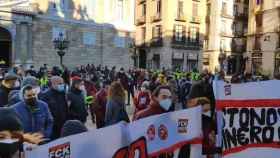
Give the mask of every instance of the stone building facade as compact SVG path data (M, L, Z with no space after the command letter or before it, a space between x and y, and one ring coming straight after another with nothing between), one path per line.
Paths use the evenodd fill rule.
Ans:
M106 65L110 67L115 66L128 68L134 65L130 53L129 45L133 41L134 31L134 16L130 14L134 7L134 1L132 0L41 0L5 0L0 2L0 36L0 47L3 51L0 56L0 60L5 61L4 66L10 66L15 64L19 64L40 66L45 63L52 66L59 65L59 58L53 44L53 40L61 34L70 42L69 46L64 57L64 63L66 66L73 67L77 65L85 64Z
M135 9L136 34L135 39L137 50L138 66L145 68L160 69L164 68L169 69L179 69L189 71L202 68L202 64L201 60L202 56L202 49L205 31L205 23L204 19L206 15L206 0L202 0L198 1L194 0L136 0Z
M225 71L227 75L231 75L242 72L245 68L244 55L246 51L246 37L248 25L248 8L249 0L207 0L207 5L206 28L206 35L204 45L204 49L203 64L205 69L208 69L213 72L221 70Z
M249 13L249 25L247 39L247 52L246 56L248 60L247 61L247 71L257 74L262 73L272 76L272 75L280 73L280 30L280 0L259 0L257 1L250 1L249 8L250 12Z

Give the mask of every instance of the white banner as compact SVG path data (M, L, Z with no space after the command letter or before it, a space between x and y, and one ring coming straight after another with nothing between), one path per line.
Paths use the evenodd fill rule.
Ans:
M147 158L150 156L156 156L162 153L175 150L186 144L192 144L191 151L196 153L191 153L191 158L201 158L201 137L202 133L201 128L201 107L196 107L190 109L154 116L137 121L129 124L123 123L108 127L60 139L50 143L31 150L26 149L26 158L91 158ZM127 157L124 155L130 155Z
M218 127L219 139L223 148L223 158L243 158L247 157L260 158L274 158L279 157L280 151L280 95L279 91L280 87L280 81L272 80L273 81L255 82L243 84L227 84L223 82L217 82L215 87L216 107L218 111Z

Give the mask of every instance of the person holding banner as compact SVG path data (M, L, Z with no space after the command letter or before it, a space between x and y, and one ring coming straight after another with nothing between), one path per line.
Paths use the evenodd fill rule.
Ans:
M121 121L123 121L130 122L129 117L126 111L125 106L125 91L121 83L116 81L114 82L113 82L109 88L108 95L108 99L106 107L105 120L105 125L108 126L118 123Z

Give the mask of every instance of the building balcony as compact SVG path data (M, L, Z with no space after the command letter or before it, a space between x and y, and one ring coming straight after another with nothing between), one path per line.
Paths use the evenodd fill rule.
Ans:
M253 47L253 52L260 52L261 50L261 45L259 44L255 44Z
M181 13L179 14L178 14L175 20L178 21L186 22L184 21L186 21L186 17L185 14Z
M192 42L180 41L172 40L171 45L172 48L179 49L194 50L201 50L202 48L202 44L201 44L198 42Z
M153 47L162 47L163 45L163 41L162 37L154 37L151 41L150 46Z
M201 21L200 17L194 16L191 18L191 23L193 23L200 24L201 22Z
M156 15L151 17L151 21L153 22L156 22L161 21L161 14L160 13L156 14Z
M146 23L146 19L145 16L143 16L139 17L136 21L136 25L141 25Z

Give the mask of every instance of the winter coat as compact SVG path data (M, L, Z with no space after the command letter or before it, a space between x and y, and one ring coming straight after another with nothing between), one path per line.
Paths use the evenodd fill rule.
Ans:
M166 113L168 111L166 111L162 108L160 107L159 103L153 100L152 100L151 104L148 106L149 107L136 113L134 120L138 120L144 118L155 115Z
M11 90L12 92L13 89L8 88L1 84L0 87L0 107L3 107L7 105L8 103L8 96Z
M101 89L101 90L97 92L96 97L96 99L93 106L91 106L91 111L95 114L96 118L96 124L97 128L101 128L105 126L105 115L106 111L107 97L107 91L106 93L105 89Z
M68 107L66 99L66 94L63 92L59 92L53 89L49 89L49 90L42 94L40 99L41 99L47 103L54 120L53 130L51 138L54 139L56 139L60 137L61 130L64 124L67 120L68 112Z
M73 120L75 119L79 120L84 123L87 121L88 112L87 111L84 95L82 92L82 91L72 88L70 92L68 92L67 97L67 99L69 103L69 119Z
M125 104L111 99L107 102L106 106L105 121L105 125L107 126L115 124L121 121L124 121L129 122L129 118L127 113L125 109Z
M36 110L32 112L29 106L23 101L20 102L12 106L12 107L17 113L23 125L24 131L26 133L35 133L39 132L43 134L46 138L50 138L52 132L53 122L53 118L49 110L48 105L44 102L40 100L37 101L37 106Z

